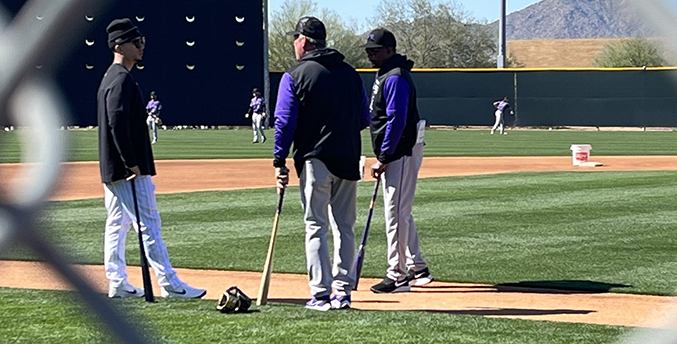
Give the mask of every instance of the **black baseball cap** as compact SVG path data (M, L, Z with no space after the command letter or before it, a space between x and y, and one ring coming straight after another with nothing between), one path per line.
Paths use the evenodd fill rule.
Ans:
M372 31L371 31L367 38L367 43L361 47L368 49L371 48L392 47L396 47L396 40L392 32L382 28L378 28Z
M302 17L297 23L294 31L287 32L287 35L294 35L301 34L308 37L318 40L324 41L326 38L326 30L324 24L318 19L314 17L309 16L305 17Z

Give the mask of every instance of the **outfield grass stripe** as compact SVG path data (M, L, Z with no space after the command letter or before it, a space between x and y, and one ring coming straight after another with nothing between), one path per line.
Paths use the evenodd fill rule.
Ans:
M674 155L677 150L677 133L671 131L657 132L626 132L555 131L551 132L539 130L517 131L509 131L509 135L502 136L490 135L488 130L427 130L425 156L571 156L570 145L577 143L592 144L592 157L607 155ZM231 158L272 158L272 139L264 144L251 144L251 130L172 130L159 132L159 142L153 146L155 159L208 159ZM65 133L71 144L67 156L67 161L98 161L97 130L69 130ZM0 131L0 163L19 162L20 150L17 131ZM362 152L368 156L373 156L369 134L365 129L362 133Z
M672 266L676 241L673 234L677 224L677 172L662 172L518 173L483 176L433 178L419 181L414 210L424 255L439 280L484 283L500 283L534 280L586 279L633 285L625 292L640 293L672 294L677 283L677 272L666 271L652 277L646 274L634 276L626 271L650 269L654 266ZM277 198L271 188L252 190L239 190L157 195L163 222L163 234L174 264L181 267L259 271L265 258ZM101 264L105 212L99 199L51 203L49 214L53 227L50 231L53 241L68 249L78 263ZM304 234L298 187L292 187L283 208L276 251L275 270L282 272L305 273ZM363 272L365 276L382 277L386 269L385 237L382 202L379 198L375 209ZM356 236L361 236L373 185L370 181L359 185ZM15 259L33 259L29 252L14 248L2 256ZM129 244L128 256L135 257L134 245Z

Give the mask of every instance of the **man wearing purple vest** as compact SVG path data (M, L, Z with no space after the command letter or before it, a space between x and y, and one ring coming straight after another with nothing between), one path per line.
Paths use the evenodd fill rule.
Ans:
M373 87L370 105L372 142L377 161L371 168L371 175L375 178L380 178L383 186L387 240L388 268L384 280L370 288L375 293L391 293L409 291L411 286L421 286L432 282L433 278L422 255L419 245L418 234L412 213L412 209L418 174L422 161L425 120L420 120L416 103L417 99L416 89L410 73L413 63L404 56L396 53L396 41L394 35L388 30L379 28L370 33L364 46L368 58L374 67L379 68Z

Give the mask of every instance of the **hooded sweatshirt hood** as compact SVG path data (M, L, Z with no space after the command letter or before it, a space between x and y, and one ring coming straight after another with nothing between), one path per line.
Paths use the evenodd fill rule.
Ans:
M396 54L384 61L383 65L379 68L378 75L380 76L395 68L402 68L410 72L414 65L414 63L412 60L408 60L405 55Z
M299 62L307 61L308 60L312 60L323 65L327 67L337 66L344 62L345 56L337 50L329 48L325 48L323 49L315 50L307 52L300 58Z

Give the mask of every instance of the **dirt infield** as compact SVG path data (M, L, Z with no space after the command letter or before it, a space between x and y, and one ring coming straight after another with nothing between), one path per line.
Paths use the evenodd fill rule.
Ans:
M378 280L362 279L361 290L354 293L353 308L361 309L413 310L527 319L631 326L668 327L667 323L660 320L668 314L669 305L677 301L677 297L664 297L610 293L586 294L551 290L520 288L498 288L494 286L435 282L428 286L414 289L410 293L379 295L363 290ZM570 157L495 157L425 158L420 174L421 178L461 175L469 175L529 171L614 171L637 170L677 170L677 156L625 157L600 156L593 160L604 163L602 167L586 168L574 167ZM268 187L273 186L273 169L270 159L245 159L241 160L203 160L157 161L158 176L154 178L158 193L166 193ZM70 289L42 263L0 261L0 287L45 289ZM102 197L103 193L98 174L98 162L65 163L62 182L52 199L65 200ZM236 284L251 296L256 296L261 273L179 269L181 277L193 285L208 288L207 298L216 299L228 286ZM304 304L308 297L307 275L274 274L269 297L271 301ZM0 164L0 188L20 190L23 182L20 164ZM107 283L101 266L77 266L99 291L106 291ZM141 286L140 275L136 267L130 267L131 282ZM292 184L297 185L299 180L293 179Z
M593 159L604 164L600 167L573 167L571 157L435 157L425 158L419 175L421 178L533 171L617 171L640 170L677 170L677 156L597 156ZM226 160L169 160L156 162L157 175L153 179L156 184L158 193L168 193L272 187L274 183L274 172L271 159L230 159ZM62 180L52 199L57 200L67 200L103 197L103 189L100 182L98 162L76 162L63 164ZM21 164L0 164L0 190L10 188L20 190L30 181L22 179ZM298 180L292 172L290 185L298 185ZM368 158L366 165L369 166L376 160Z

